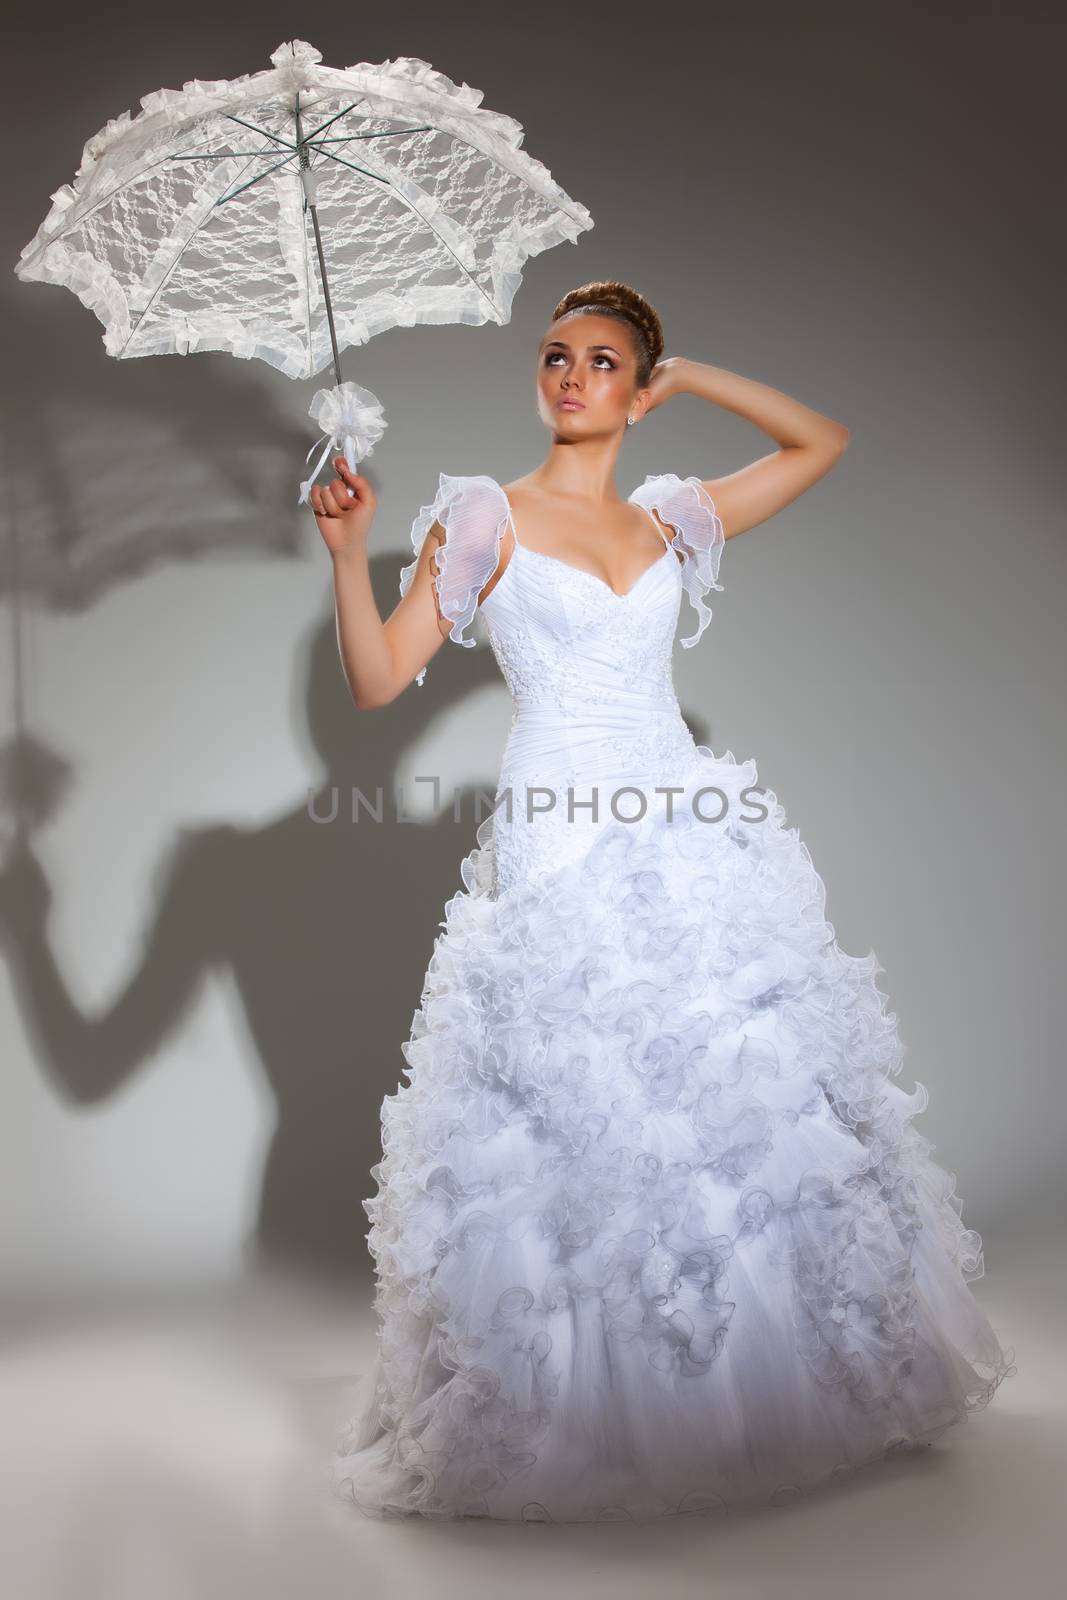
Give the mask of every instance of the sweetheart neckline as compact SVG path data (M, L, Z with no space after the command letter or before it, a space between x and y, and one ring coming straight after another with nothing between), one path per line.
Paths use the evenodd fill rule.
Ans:
M558 566L569 572L588 578L603 588L616 601L626 601L633 595L639 586L660 564L666 556L674 556L674 542L666 543L662 554L649 565L628 589L620 594L598 575L552 555L528 547L518 539L513 508L501 485L495 484L506 507L506 516L512 532L513 552L521 550L530 555ZM635 504L634 493L627 497L628 503ZM510 559L504 573L510 569ZM675 566L681 565L675 557ZM504 580L502 572L499 582Z
M649 575L654 572L667 557L671 557L676 566L680 565L674 553L673 546L665 547L660 556L647 567L629 588L621 594L613 589L607 582L596 574L544 552L535 550L514 539L512 560L517 551L560 567L566 571L591 580L605 590L613 599L621 602L629 599ZM510 568L510 560L505 572Z

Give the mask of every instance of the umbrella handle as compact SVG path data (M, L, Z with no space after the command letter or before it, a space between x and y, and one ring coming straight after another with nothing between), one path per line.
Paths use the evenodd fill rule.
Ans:
M351 469L355 472L360 461L371 453L374 445L383 434L387 426L381 404L371 391L350 382L331 390L324 389L316 392L308 411L323 432L306 454L308 461L317 449L319 455L309 476L300 486L299 505L308 503L311 486L324 468L331 450L336 449L342 452Z

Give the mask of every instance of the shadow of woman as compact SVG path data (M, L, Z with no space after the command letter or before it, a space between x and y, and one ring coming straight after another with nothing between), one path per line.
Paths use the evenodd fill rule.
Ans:
M398 804L396 777L401 756L434 718L465 692L500 679L489 649L460 653L443 645L425 682L386 712L355 714L339 667L333 611L310 638L302 712L326 774L302 803L266 826L251 828L226 823L181 833L156 874L155 899L138 964L109 1005L91 1016L79 1010L57 965L48 934L49 884L26 836L15 845L0 879L0 910L19 1000L41 1069L70 1103L96 1106L118 1091L178 1029L211 975L232 975L247 1027L277 1102L277 1119L263 1173L256 1229L248 1245L248 1263L351 1280L368 1270L363 1202L375 1188L368 1171L380 1156L382 1095L396 1091L405 1068L402 1053L447 900L462 888L461 861L475 844L475 828L492 807L496 781L443 791L432 822L410 821L416 795L407 788ZM395 556L371 563L376 592L395 588ZM353 822L353 794L367 797Z

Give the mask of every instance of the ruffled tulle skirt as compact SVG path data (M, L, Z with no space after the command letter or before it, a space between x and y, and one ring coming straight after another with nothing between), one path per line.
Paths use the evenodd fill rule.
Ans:
M548 1520L644 1519L783 1501L853 1470L926 1443L987 1402L1014 1367L967 1285L984 1271L980 1236L963 1225L954 1183L914 1125L928 1092L897 1085L905 1049L877 982L878 958L844 955L825 916L825 890L807 849L767 789L758 821L739 797L757 781L755 767L702 747L668 821L661 806L638 823L608 821L582 856L499 895L493 889L494 816L484 822L443 921L405 1053L407 1083L384 1101L377 1196L364 1202L377 1275L378 1350L357 1417L344 1421L331 1473L335 1490L367 1514ZM694 798L711 784L730 800L724 817L708 822L722 808Z

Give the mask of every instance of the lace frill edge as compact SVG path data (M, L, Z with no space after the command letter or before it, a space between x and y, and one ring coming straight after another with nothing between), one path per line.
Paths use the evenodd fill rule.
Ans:
M134 345L135 318L125 291L108 265L84 251L71 250L61 238L46 238L42 231L26 246L16 272L22 281L47 283L68 289L100 321L106 353L118 358L219 351L241 359L258 359L292 379L309 379L328 368L333 357L327 329L313 334L310 345L273 318L250 324L236 316L213 312L198 319L194 327L185 317L160 317L139 328ZM559 214L555 217L495 239L485 264L492 286L491 299L467 278L454 285L412 285L401 303L388 291L362 301L355 308L338 307L334 319L340 349L359 347L377 335L400 326L507 323L527 259L562 242L574 242L586 225Z
M189 123L209 115L253 107L264 100L300 87L339 92L358 88L368 104L380 99L383 112L405 112L414 105L427 114L434 110L452 115L492 143L499 155L518 157L521 168L540 175L551 198L567 199L541 163L520 148L526 131L513 117L483 107L484 92L465 83L459 85L420 57L400 57L337 68L320 65L321 53L307 45L288 61L282 57L283 46L272 54L273 68L220 80L189 79L178 89L162 88L139 98L139 111L125 110L86 140L75 179L83 183L94 176L103 161L128 144L130 132L139 132L147 142L159 127L185 131ZM67 197L71 186L67 184L52 198Z

